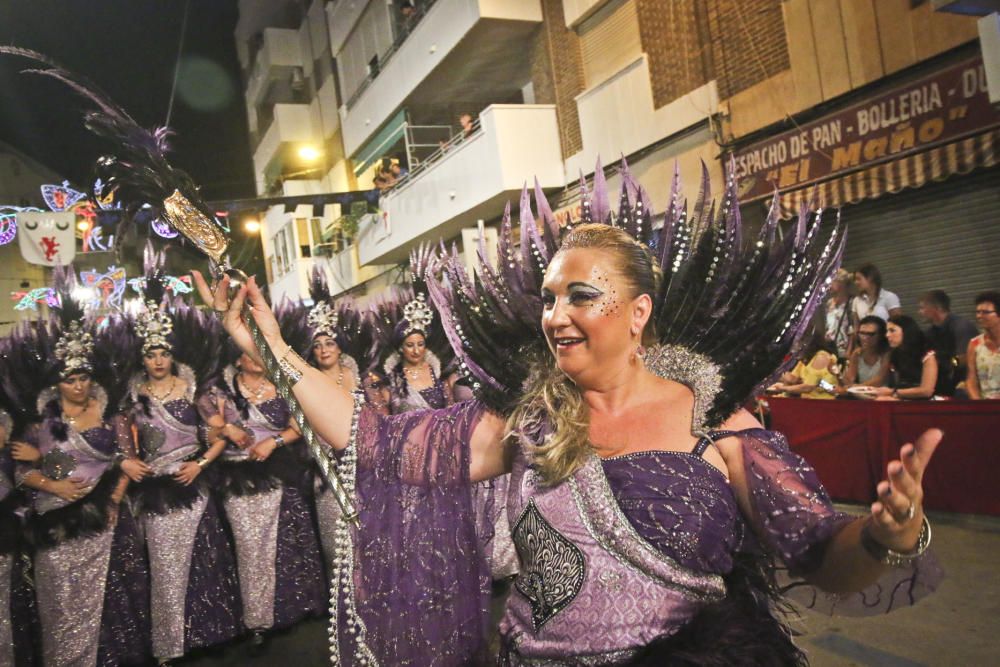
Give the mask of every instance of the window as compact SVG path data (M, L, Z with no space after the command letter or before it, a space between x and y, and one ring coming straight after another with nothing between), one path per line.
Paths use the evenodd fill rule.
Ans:
M273 246L274 250L273 261L273 267L275 278L279 278L291 270L294 264L295 255L292 253L293 241L292 235L293 233L291 223L287 223L273 238Z

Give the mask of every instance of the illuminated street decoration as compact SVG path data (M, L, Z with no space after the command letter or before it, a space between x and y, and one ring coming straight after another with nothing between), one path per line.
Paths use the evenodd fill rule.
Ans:
M11 293L11 298L18 302L14 306L14 310L20 311L27 310L38 310L38 304L45 303L51 307L58 306L58 298L54 289L47 287L36 288L26 292L17 291Z
M122 302L125 292L127 278L125 268L109 266L107 271L103 273L93 270L84 270L80 272L81 288L91 290L89 297L91 308L113 308L118 310L122 309ZM86 300L87 296L81 292L82 300Z
M69 187L69 182L65 181L60 185L45 184L41 186L41 192L47 206L53 211L59 212L68 210L86 197L86 194Z
M190 284L191 280L190 276L184 276L179 278L174 276L163 276L161 279L166 289L174 294L185 294L190 293L194 290ZM146 279L143 277L128 279L128 285L138 294L144 294Z
M6 245L13 241L16 235L17 228L16 219L16 212L0 212L0 245Z
M17 216L17 224L19 232L17 236L22 256L29 263L46 266L64 265L72 262L76 252L76 214L71 211L53 212L49 211L18 211Z

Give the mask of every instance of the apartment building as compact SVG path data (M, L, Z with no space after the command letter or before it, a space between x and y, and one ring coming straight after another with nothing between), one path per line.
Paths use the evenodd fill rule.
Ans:
M997 199L992 141L1000 119L983 95L975 18L935 11L935 3L911 0L344 0L312 2L243 0L236 40L247 77L247 101L260 193L294 195L373 189L380 170L391 162L401 165L395 181L378 194L377 213L362 218L347 248L323 245L344 214L336 205L271 208L262 231L273 295L302 296L309 267L322 261L339 291L374 292L401 275L390 268L403 262L413 245L442 238L470 251L482 234L490 246L506 202L516 204L523 183L535 177L563 221L579 217L578 178L591 178L599 157L612 188L618 186L621 157L649 189L655 211L665 207L675 166L691 194L697 191L704 164L714 193L722 190L724 166L734 158L748 218L758 217L777 186L787 215L814 189L825 207L842 206L852 225L847 262L875 261L897 283L965 291L1000 282L996 266L938 240L945 231L966 243L971 235L994 234L975 223ZM927 78L968 84L967 103L944 107L923 98ZM836 115L855 117L864 110L876 148L836 134ZM895 127L881 108L904 99L913 117L910 127ZM943 275L939 265L955 266L972 260L973 282ZM944 113L967 117L941 120L947 127L919 125ZM928 248L899 247L900 235ZM801 151L810 140L816 144L811 162Z

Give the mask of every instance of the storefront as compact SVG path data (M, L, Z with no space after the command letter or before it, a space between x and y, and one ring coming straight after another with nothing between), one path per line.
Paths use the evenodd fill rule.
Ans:
M976 292L1000 288L1000 263L997 259L1000 235L1000 114L989 102L981 57L944 64L925 76L895 86L781 134L741 148L733 153L743 202L766 202L778 188L783 218L795 216L803 202L813 201L825 208L840 207L849 231L843 266L850 269L871 261L881 269L885 287L900 294L906 312L915 314L919 295L930 289L943 289L952 296L954 310L969 317Z

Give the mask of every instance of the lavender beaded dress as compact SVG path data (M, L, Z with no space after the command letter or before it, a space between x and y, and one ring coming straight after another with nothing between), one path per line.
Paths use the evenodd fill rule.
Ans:
M21 523L18 513L22 508L23 499L15 486L15 463L11 456L9 447L4 447L0 452L0 665L33 665L34 648L33 632L37 623L34 605L34 597L24 572L24 543ZM12 431L12 424L8 415L0 410L0 425L9 438Z
M92 488L85 497L72 503L40 490L33 493L30 526L35 544L34 581L42 634L42 649L44 664L79 667L129 665L143 662L150 654L149 595L148 566L136 522L123 503L113 513L111 495L121 476L115 456L131 449L130 436L123 417L81 432L62 421L56 391L46 389L39 399L40 411L46 417L28 433L26 439L36 445L42 454L41 472L50 479L72 478L87 483ZM19 480L34 468L18 465ZM104 392L95 386L96 400L105 404Z
M304 492L309 482L306 459L294 446L277 448L264 463L248 460L248 452L230 443L216 463L223 495L223 505L234 539L245 627L252 630L286 627L310 615L320 614L326 609L328 597L321 555L313 517ZM225 373L227 389L216 388L198 399L198 408L204 420L222 414L227 423L237 424L251 432L256 443L287 429L291 415L287 402L279 397L255 405L238 394L234 370L231 366Z
M204 471L187 487L173 478L184 462L196 459L202 451L199 435L200 419L194 402L195 378L188 368L180 366L180 374L188 386L185 397L164 403L139 391L138 377L132 380L130 394L133 404L129 414L138 436L139 455L152 469L153 473L132 488L150 559L151 585L152 651L157 658L179 658L191 649L224 643L242 632L239 588L233 551L223 527L215 500L210 494L211 467Z
M521 566L501 624L502 665L655 664L800 664L804 660L772 615L764 582L741 574L736 565L751 557L783 562L797 576L817 567L828 539L851 517L836 512L811 468L788 448L782 436L762 429L735 433L741 441L752 515L743 514L725 476L695 452L647 452L606 460L593 457L565 483L543 487L523 452L516 457L505 508ZM474 402L443 410L386 417L362 409L354 443L358 457L357 485L361 511L355 593L371 649L388 665L480 665L486 661L484 638L488 621L488 567L469 483L469 440L483 408ZM801 584L810 606L847 613L879 613L912 603L935 588L942 572L927 554L907 569L893 570L868 589L852 596L829 597ZM341 636L342 654L349 654L351 641Z

